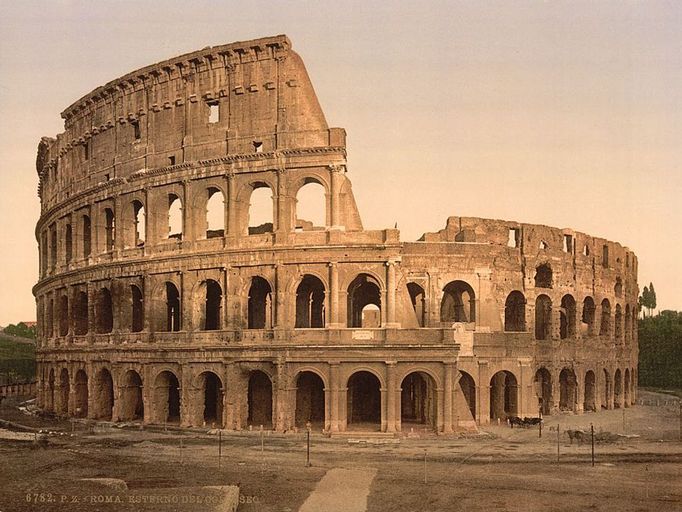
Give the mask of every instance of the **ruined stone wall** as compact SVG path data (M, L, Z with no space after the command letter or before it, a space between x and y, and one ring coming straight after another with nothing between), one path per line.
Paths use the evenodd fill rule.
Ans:
M637 349L636 331L637 259L632 252L618 244L565 229L495 220L450 217L444 230L425 234L419 242L401 242L397 229L364 231L346 172L345 131L328 127L304 67L285 36L279 36L202 50L138 70L93 91L64 111L65 133L40 140L37 162L42 213L35 230L40 252L40 279L34 288L38 313L39 404L58 414L152 423L215 424L238 429L255 424L284 430L323 418L321 429L344 431L354 418L376 423L377 430L400 431L403 423L420 420L443 432L514 415L536 415L540 398L547 410L626 406L635 400ZM309 183L319 184L324 205L324 224L317 226L297 215L298 192ZM252 194L265 187L272 196L272 223L250 226ZM358 396L381 410L353 410ZM210 225L209 210L218 204L219 226ZM408 395L423 397L410 404Z

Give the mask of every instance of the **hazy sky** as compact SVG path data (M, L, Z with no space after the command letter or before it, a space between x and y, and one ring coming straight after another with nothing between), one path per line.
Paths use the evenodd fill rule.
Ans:
M31 288L37 278L38 256L34 227L39 214L35 157L40 136L54 136L64 128L59 112L92 89L137 68L206 46L285 33L303 58L330 126L345 127L348 133L349 170L360 212L366 228L400 227L403 240L417 239L423 232L441 229L449 215L481 216L568 227L625 244L639 255L640 286L654 281L659 307L682 310L682 52L682 2L518 2L328 2L264 1L106 2L0 0L0 218L4 224L0 245L0 325L36 318Z

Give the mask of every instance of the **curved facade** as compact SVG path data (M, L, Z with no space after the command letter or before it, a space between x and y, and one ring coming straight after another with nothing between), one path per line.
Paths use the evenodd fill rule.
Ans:
M637 373L637 258L622 245L570 230L506 221L451 216L444 229L412 242L400 242L398 230L364 231L346 172L345 131L328 127L303 64L285 35L200 50L135 71L91 92L64 111L65 133L39 141L37 163L42 211L36 229L40 253L40 279L35 288L39 325L38 373L40 406L57 414L110 420L240 429L252 426L285 430L311 423L332 432L356 429L395 432L414 425L444 432L506 418L562 410L582 411L627 406L635 400ZM302 188L315 191L325 208L319 226L297 215ZM257 196L271 203L271 214L263 223L252 220Z

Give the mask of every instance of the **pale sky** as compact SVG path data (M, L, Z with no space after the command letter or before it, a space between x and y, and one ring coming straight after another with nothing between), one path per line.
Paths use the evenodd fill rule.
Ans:
M414 240L426 231L440 230L450 215L477 216L568 227L623 243L638 254L640 287L654 281L660 309L682 309L682 28L682 2L521 2L409 2L200 1L0 1L0 217L4 225L0 245L0 324L36 319L31 287L37 280L38 256L34 227L39 215L35 159L40 136L54 136L64 128L59 113L81 96L115 78L145 65L208 46L285 33L303 58L330 126L342 126L348 131L349 173L365 228L400 226L403 240Z

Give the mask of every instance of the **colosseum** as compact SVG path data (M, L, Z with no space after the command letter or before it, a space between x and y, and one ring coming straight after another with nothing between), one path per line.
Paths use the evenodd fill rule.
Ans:
M64 133L39 141L37 156L41 215L36 227L40 258L40 281L34 286L39 324L38 361L38 401L42 409L57 415L107 421L232 429L266 428L282 432L308 425L330 434L357 431L405 432L415 427L445 434L518 416L572 412L577 414L632 405L637 381L637 257L620 244L574 231L516 222L452 216L442 229L410 242L400 241L398 229L364 230L348 175L344 129L329 127L303 63L284 35L202 49L134 71L90 92L63 111ZM318 194L326 210L321 223L297 215L302 189ZM268 200L269 221L256 223L251 211L256 197Z

